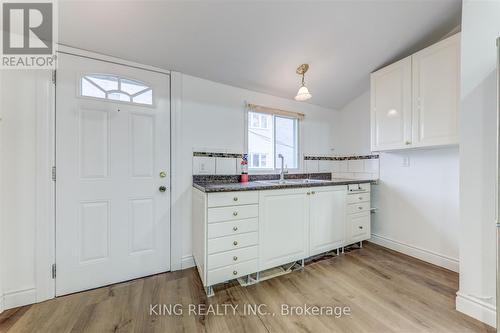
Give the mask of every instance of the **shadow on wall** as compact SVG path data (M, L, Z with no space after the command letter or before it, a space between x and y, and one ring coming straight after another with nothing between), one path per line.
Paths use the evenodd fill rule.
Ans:
M459 153L458 146L444 148L385 153L380 153L380 174L379 185L373 186L372 206L378 209L372 221L372 235L390 243L396 248L411 255L418 253L421 259L458 271L459 245Z

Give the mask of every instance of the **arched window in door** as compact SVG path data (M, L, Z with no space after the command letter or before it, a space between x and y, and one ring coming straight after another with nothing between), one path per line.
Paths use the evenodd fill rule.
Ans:
M104 74L87 74L81 77L80 88L80 95L84 97L90 97L137 104L148 105L153 105L153 92L151 88L143 82L114 75Z

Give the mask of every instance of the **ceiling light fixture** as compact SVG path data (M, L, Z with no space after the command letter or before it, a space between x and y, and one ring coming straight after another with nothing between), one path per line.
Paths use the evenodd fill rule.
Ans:
M302 81L301 86L298 91L297 95L295 96L295 100L300 101L304 101L309 99L313 96L309 93L307 86L306 88L304 81L304 76L306 72L307 72L309 68L309 64L302 64L297 68L296 72L297 74L302 75Z

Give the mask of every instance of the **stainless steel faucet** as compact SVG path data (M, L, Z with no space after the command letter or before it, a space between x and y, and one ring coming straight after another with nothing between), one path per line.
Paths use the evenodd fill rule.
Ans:
M287 171L285 171L284 164L284 156L282 154L278 154L278 158L282 159L281 160L281 166L280 177L280 181L284 181L284 176L286 172L287 174Z

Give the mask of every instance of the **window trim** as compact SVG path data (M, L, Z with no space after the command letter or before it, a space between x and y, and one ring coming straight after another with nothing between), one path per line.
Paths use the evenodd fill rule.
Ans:
M293 173L298 173L303 170L303 162L301 158L302 154L302 132L301 119L292 116L288 116L277 114L270 114L274 117L277 116L283 118L287 118L291 119L296 120L296 140L297 148L296 152L297 164L296 168L287 168L285 169ZM249 144L248 136L249 124L248 119L249 117L248 112L260 113L251 110L246 106L244 114L244 153L249 154L248 144ZM280 173L280 168L276 165L272 168L251 168L249 164L248 169L249 174ZM275 160L276 158L276 143L274 139L273 156L271 158ZM273 135L275 135L275 121L273 121Z
M132 77L125 76L113 73L84 72L78 73L76 89L76 97L78 98L97 101L112 103L116 103L124 105L135 106L150 108L156 108L156 104L155 93L153 85L146 81ZM108 98L107 97L103 98L82 95L82 80L89 75L101 75L105 76L107 75L117 77L120 79L123 79L140 82L146 86L151 90L152 100L152 104L148 104L125 101L115 100ZM120 90L110 91L105 93L106 96L110 93L115 92L121 93L128 94ZM144 92L147 90L143 90Z

